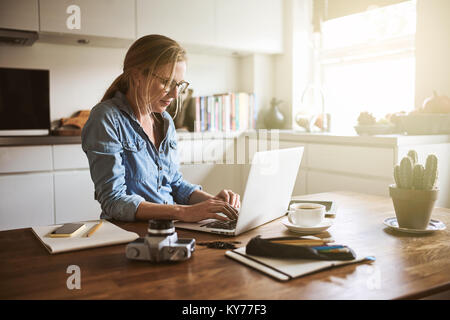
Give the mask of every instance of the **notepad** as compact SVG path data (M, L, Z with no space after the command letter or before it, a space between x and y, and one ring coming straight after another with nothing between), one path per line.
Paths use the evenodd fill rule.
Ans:
M95 225L99 222L96 220L94 221L86 221L80 222L86 224L85 232L80 233L73 237L61 238L52 238L48 235L62 225L32 227L32 231L45 247L51 254L85 249L111 245L126 243L136 240L139 236L138 234L124 230L108 221L104 221L101 227L90 237L86 237L87 232Z
M374 261L375 257L368 255L357 255L356 259L348 261L332 261L297 259L280 259L256 256L246 254L246 247L242 247L237 249L226 251L225 255L230 258L262 272L281 281L287 281L299 277L330 268L366 261Z

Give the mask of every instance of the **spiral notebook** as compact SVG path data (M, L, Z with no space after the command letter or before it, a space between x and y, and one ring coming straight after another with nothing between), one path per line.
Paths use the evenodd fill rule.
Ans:
M139 236L138 234L124 230L108 221L103 221L103 223L94 234L86 238L86 236L93 226L100 222L96 220L94 221L82 221L86 226L83 232L78 233L72 237L58 238L53 238L48 235L61 225L42 226L38 227L32 227L32 231L48 251L52 254L91 248L126 243L136 240Z
M370 262L376 261L373 256L357 254L357 258L349 261L329 261L317 260L295 259L282 259L272 258L250 255L246 254L246 247L242 247L237 249L226 251L225 255L230 258L262 272L281 281L286 281L313 273L319 271L331 268L365 261Z

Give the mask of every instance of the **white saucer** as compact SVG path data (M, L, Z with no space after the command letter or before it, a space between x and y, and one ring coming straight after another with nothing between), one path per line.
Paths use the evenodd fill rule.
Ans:
M419 234L430 233L437 231L446 229L446 225L442 222L438 220L432 219L430 219L427 229L423 230L417 229L399 228L397 220L396 217L385 218L384 223L385 225L394 230L400 231L402 232Z
M320 233L326 230L332 225L333 221L333 219L329 219L325 218L319 225L312 227L300 227L292 224L288 219L288 217L284 217L281 221L282 224L291 231L296 233L305 234L315 234Z

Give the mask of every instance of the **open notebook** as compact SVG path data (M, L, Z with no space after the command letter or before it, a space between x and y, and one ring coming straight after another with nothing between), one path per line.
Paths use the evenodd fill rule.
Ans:
M295 259L283 259L263 257L246 254L246 246L234 250L226 251L225 255L235 260L258 270L279 280L286 281L318 271L334 267L360 262L365 261L373 261L376 259L372 256L365 256L357 255L356 259L348 261L327 261L317 260Z
M89 237L86 236L90 229L100 221L82 221L86 226L83 231L71 237L63 238L52 238L47 235L50 233L61 225L42 226L38 227L32 227L32 231L51 254L78 250L117 244L126 243L136 240L139 236L138 234L124 230L108 221L103 221L103 223L94 234Z

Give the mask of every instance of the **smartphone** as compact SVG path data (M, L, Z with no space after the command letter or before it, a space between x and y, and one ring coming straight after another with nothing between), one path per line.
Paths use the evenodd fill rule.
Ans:
M65 224L60 227L59 227L49 234L50 237L71 237L77 233L85 228L85 224L81 223L67 223L69 224Z

